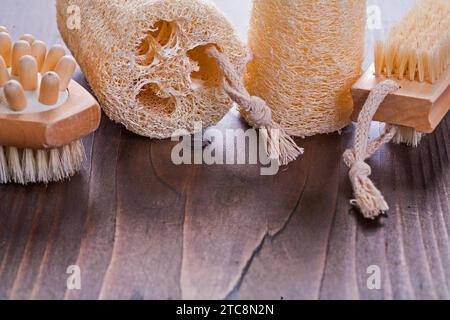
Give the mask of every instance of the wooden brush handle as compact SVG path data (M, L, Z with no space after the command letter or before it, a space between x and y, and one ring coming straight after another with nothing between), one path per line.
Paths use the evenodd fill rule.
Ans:
M72 79L68 87L69 95L67 100L64 104L57 108L46 112L25 114L0 114L0 145L7 146L15 146L19 148L42 149L60 147L80 139L96 130L99 126L101 113L100 108L96 100L82 87Z

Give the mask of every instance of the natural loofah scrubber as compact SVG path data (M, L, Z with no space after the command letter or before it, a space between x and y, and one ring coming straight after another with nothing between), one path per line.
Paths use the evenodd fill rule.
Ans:
M366 19L366 0L254 0L249 37L249 45L254 57L247 70L246 85L250 92L264 99L273 110L275 120L292 135L305 136L336 131L349 124L353 106L350 88L360 76L365 44L364 40Z
M177 130L182 129L192 133L194 129L194 122L200 121L204 127L216 124L227 112L230 108L232 101L222 87L222 75L216 63L206 52L209 47L214 46L227 57L237 72L242 74L249 57L247 49L238 39L232 26L216 7L207 1L195 0L57 0L58 25L63 38L77 60L107 115L112 119L125 125L127 129L141 135L156 138L168 138ZM81 28L72 30L68 27L67 22L70 17L67 8L74 5L80 7L81 21Z

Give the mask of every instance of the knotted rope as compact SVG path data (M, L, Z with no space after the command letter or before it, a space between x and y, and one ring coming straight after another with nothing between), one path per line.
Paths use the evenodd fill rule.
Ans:
M237 103L242 111L246 114L250 125L260 130L263 136L265 149L271 159L277 159L281 165L285 165L294 160L303 153L303 149L297 146L294 141L279 124L274 121L272 115L272 111L263 99L250 95L246 89L238 73L225 55L219 52L215 46L212 46L207 49L208 54L217 61L219 67L222 71L224 76L223 83L223 88L233 101Z
M364 161L371 156L383 145L391 141L399 130L398 126L386 125L384 131L381 136L370 142L369 137L370 124L377 110L387 95L401 88L397 83L391 80L387 80L380 83L373 89L368 98L359 115L355 141L354 149L346 150L343 157L346 164L350 169L349 176L353 187L355 200L351 200L351 204L358 207L365 218L373 219L389 210L389 207L380 191L376 187L369 178L371 174L371 167Z

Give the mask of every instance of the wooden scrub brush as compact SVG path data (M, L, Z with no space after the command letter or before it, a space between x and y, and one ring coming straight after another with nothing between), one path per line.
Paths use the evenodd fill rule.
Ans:
M351 89L355 107L353 118L358 124L354 150L347 150L343 157L350 168L350 175L355 195L352 204L358 206L366 218L373 218L387 211L389 207L380 192L369 179L371 169L364 161L377 151L381 145L390 141L417 146L424 134L433 132L450 109L450 0L424 0L415 6L390 32L386 41L375 43L375 62ZM386 123L385 130L381 136L373 141L368 141L370 123L374 120Z
M47 51L46 44L30 35L24 35L14 44L6 28L0 26L0 184L11 183L23 184L59 181L70 177L80 170L84 159L84 148L80 139L98 128L100 120L100 108L95 99L83 88L71 79L76 69L76 62L72 57L66 56L64 48L57 44Z

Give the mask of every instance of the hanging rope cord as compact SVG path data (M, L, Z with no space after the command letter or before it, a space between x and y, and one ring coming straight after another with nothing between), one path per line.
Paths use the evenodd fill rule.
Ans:
M369 136L370 126L374 116L379 107L386 97L391 93L398 90L400 87L395 81L387 80L380 83L373 89L368 98L359 115L354 146L353 149L346 150L343 156L345 164L350 168L349 177L353 187L354 195L355 199L351 200L351 204L359 208L364 217L369 219L373 219L389 210L389 206L380 192L369 178L371 174L371 168L365 161L381 148L381 146L390 142L399 131L399 127L391 125L386 125L383 133L377 138L369 142Z
M224 76L223 83L223 87L225 91L233 101L237 103L242 111L246 114L249 124L260 130L265 143L265 150L271 159L277 159L280 165L286 165L299 157L303 153L303 149L299 147L280 125L273 120L272 111L265 101L258 97L250 95L246 89L239 74L224 54L220 53L216 47L212 46L206 51L210 56L216 60L219 67L222 71Z

